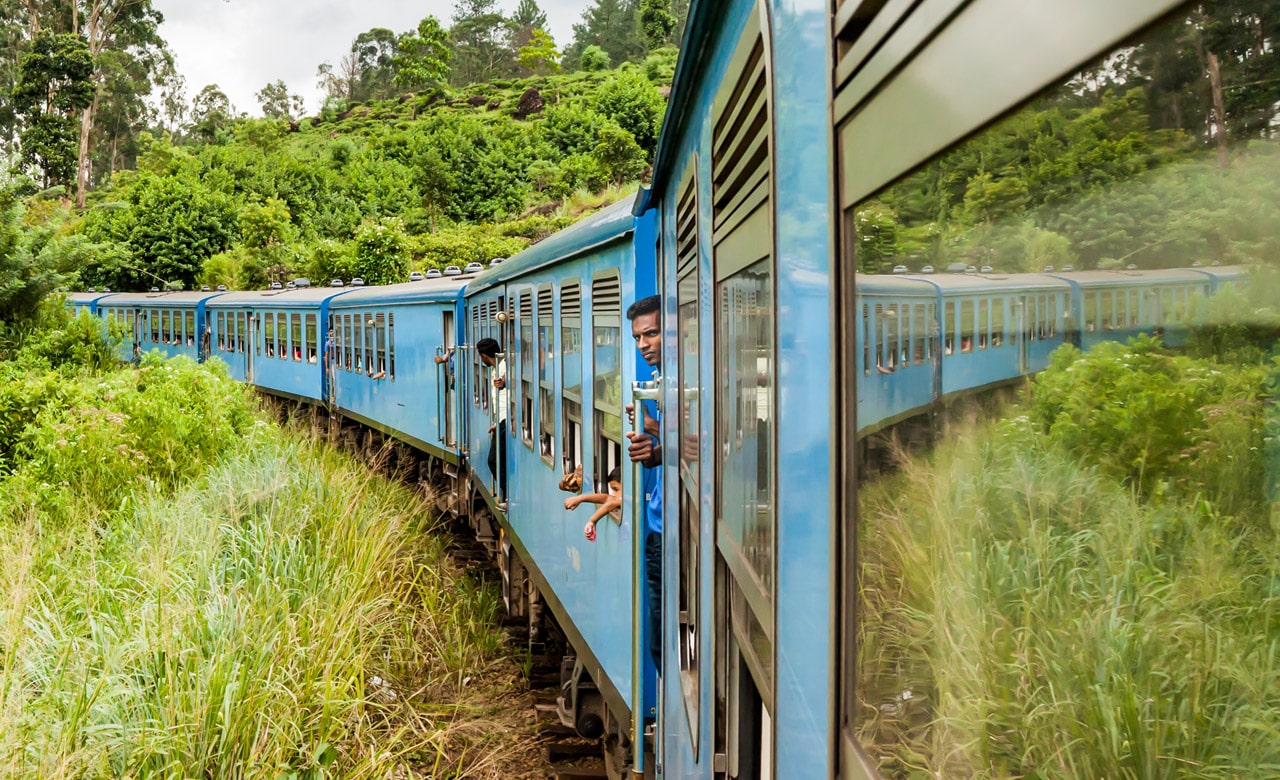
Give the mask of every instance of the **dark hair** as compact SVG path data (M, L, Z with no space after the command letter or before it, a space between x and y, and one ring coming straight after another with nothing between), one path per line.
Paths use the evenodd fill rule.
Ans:
M611 469L606 479L606 482L621 482L620 473L620 468L616 466Z
M478 341L476 345L476 351L482 356L494 358L498 355L501 350L500 346L497 340L493 338L486 337Z
M626 313L627 320L633 320L638 317L661 311L661 298L657 295L652 295L635 301L628 309Z

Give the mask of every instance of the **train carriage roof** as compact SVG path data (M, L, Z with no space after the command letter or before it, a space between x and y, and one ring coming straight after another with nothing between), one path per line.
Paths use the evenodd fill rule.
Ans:
M459 291L465 287L469 281L475 278L475 274L435 278L390 285L358 287L349 290L332 304L333 309L359 306L448 301L455 301Z
M193 308L202 302L224 295L222 291L190 291L162 292L158 291L142 293L119 293L110 295L108 300L98 302L102 305L113 307L122 306L149 307L164 307Z
M331 298L363 288L339 287L304 287L302 288L229 292L208 303L211 308L235 307L270 308L319 308L321 303Z
M1195 283L1207 283L1211 277L1207 269L1162 269L1158 270L1103 270L1075 271L1053 274L1056 277L1077 284L1082 288L1103 287L1146 286L1155 283L1172 283L1176 282Z
M922 287L927 286L932 290L939 290L944 294L971 294L1058 290L1064 292L1071 289L1066 281L1046 274L940 274L926 275L904 274L857 274L854 289L860 293L866 292L880 295L893 294L918 295Z
M478 275L468 288L468 293L484 290L514 279L541 268L613 242L632 233L636 224L631 209L636 198L628 197L592 215L545 239Z

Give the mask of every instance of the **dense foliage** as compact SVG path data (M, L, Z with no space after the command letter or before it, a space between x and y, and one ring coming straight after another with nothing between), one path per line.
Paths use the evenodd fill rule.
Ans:
M298 276L389 281L406 280L408 271L508 256L572 220L593 195L638 180L653 152L665 104L659 89L670 75L668 55L659 52L648 70L629 65L614 71L489 83L474 98L445 100L435 91L406 100L375 103L350 112L322 115L293 130L285 120L236 120L216 142L188 145L163 137L143 137L138 171L121 173L91 198L89 211L69 231L96 246L113 247L81 270L80 284L128 291L177 282L189 288L202 284L247 288ZM378 230L391 244L375 249L368 240Z

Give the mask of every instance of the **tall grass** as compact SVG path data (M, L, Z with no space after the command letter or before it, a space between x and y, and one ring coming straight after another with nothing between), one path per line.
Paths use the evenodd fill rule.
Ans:
M518 678L514 663L505 658L497 617L501 602L492 588L472 582L451 563L434 531L430 498L388 481L320 441L279 431L253 410L247 392L224 376L186 361L147 360L141 370L106 370L80 361L56 368L35 354L0 367L20 380L0 391L0 411L20 413L23 425L4 427L0 463L0 777L94 778L119 777L290 778L407 776L508 777L537 764L523 717L506 703Z
M492 776L519 736L495 739L489 732L512 729L492 700L502 688L480 682L488 670L510 683L510 668L502 668L495 595L468 582L452 567L428 527L431 513L423 499L362 469L321 443L287 440L259 427L229 460L174 497L154 496L104 527L45 535L36 524L0 528L0 653L0 772L8 776L79 777L157 776L208 777L372 775L400 764L426 766L458 776Z
M1226 521L1204 500L1146 502L1115 480L1047 443L1026 417L961 431L927 459L905 460L901 473L862 490L858 540L862 596L858 650L861 673L859 724L864 741L888 777L1069 778L1272 778L1280 776L1280 553L1274 532L1262 540L1254 530Z

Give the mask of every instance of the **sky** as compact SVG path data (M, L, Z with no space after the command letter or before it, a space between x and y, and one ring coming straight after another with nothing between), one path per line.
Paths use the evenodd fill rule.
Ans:
M375 27L384 27L400 33L413 29L424 16L435 15L447 27L453 11L453 0L153 0L153 6L163 13L165 20L159 31L174 53L178 70L185 79L189 102L207 84L216 84L227 94L236 110L260 117L261 109L255 95L264 85L283 79L291 93L303 95L309 114L320 108L321 93L317 86L316 68L326 60L336 66L357 34ZM562 48L571 41L571 28L591 0L539 0L556 43ZM513 11L518 0L499 0L499 6L506 14Z

